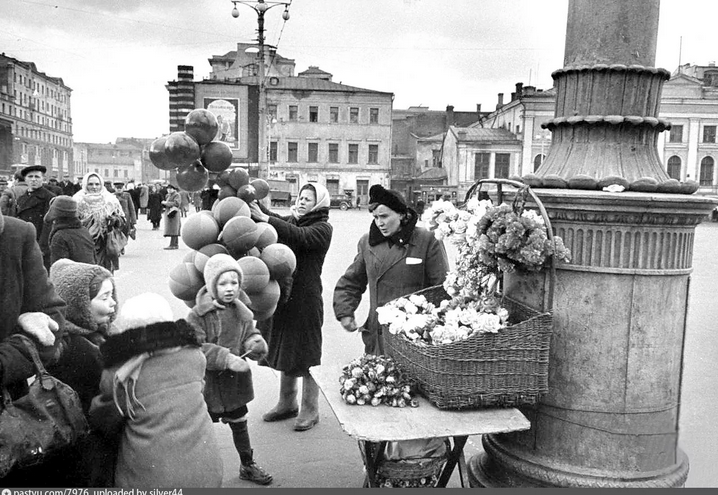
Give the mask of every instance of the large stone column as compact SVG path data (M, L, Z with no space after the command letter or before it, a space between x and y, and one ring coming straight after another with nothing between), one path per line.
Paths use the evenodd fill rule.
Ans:
M679 193L695 191L695 185L669 181L656 151L657 134L671 125L657 118L662 84L668 76L667 72L650 67L654 64L659 0L570 0L564 68L553 73L557 90L556 117L547 126L554 134L552 148L536 176L527 178L546 207L556 233L573 253L572 262L558 266L554 298L554 333L551 344L548 393L537 407L522 409L533 425L528 432L484 436L485 453L469 460L471 486L504 487L676 487L684 485L689 469L687 456L678 448L678 424L685 327L695 227L714 206L711 200ZM543 274L514 274L506 277L505 293L538 308L547 300L548 281ZM605 192L597 186L601 182L626 185L625 192Z

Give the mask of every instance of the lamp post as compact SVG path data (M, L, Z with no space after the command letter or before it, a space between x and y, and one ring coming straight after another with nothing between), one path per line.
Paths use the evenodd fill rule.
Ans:
M268 178L267 140L266 128L267 124L266 119L266 100L264 46L265 39L264 32L264 17L266 12L272 8L279 6L284 6L284 11L281 16L286 22L290 17L288 9L291 4L291 0L286 2L280 1L273 1L259 0L255 1L243 0L232 0L233 5L232 14L233 18L238 18L240 14L237 5L239 4L244 5L254 10L257 15L258 28L257 31L258 35L257 40L259 45L258 58L258 79L259 83L258 122L258 174L260 178Z

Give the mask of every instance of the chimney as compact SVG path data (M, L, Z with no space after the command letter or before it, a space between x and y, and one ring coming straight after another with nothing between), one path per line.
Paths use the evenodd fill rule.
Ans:
M502 93L498 93L498 102L496 108L497 110L501 108L503 105L503 100L504 94Z
M516 100L517 97L517 93L516 92L512 92L510 96L510 101L512 101Z
M522 82L518 82L515 86L516 97L519 98L522 96L523 83Z
M477 115L480 120L481 117L481 104L476 104L476 109Z
M446 129L448 130L449 127L454 125L455 123L454 110L454 106L450 105L447 105L446 110Z

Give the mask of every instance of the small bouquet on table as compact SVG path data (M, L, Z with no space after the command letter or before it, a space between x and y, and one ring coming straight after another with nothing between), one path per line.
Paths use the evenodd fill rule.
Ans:
M538 311L502 294L503 273L541 271L555 260L570 262L570 255L561 238L553 235L548 217L539 199L527 186L512 181L495 179L477 182L469 191L465 204L460 209L446 201L436 201L424 212L423 219L438 239L445 239L457 245L457 260L442 286L437 286L394 300L377 309L379 321L383 326L387 351L415 381L422 394L439 408L458 409L492 406L510 407L535 403L548 388L548 354L552 325L551 307ZM519 186L512 204L493 204L491 200L480 200L471 195L486 182ZM537 204L539 211L524 208L528 195ZM551 275L549 291L553 291L554 279Z

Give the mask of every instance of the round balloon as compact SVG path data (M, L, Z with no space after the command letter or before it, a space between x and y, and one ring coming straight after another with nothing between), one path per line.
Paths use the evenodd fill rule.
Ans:
M228 183L237 191L241 186L249 184L249 176L248 171L242 168L236 168L232 169L228 177Z
M200 147L193 137L184 132L173 132L166 138L165 147L165 152L170 162L179 167L189 165L200 158Z
M249 184L241 186L237 189L237 197L238 197L248 203L250 203L256 199L257 199L256 194L255 188Z
M218 243L213 243L204 246L195 252L194 262L195 266L200 273L203 273L206 263L210 258L216 254L230 254L226 247Z
M254 179L249 183L254 187L256 199L261 199L265 198L268 194L270 189L269 185L266 180L262 179Z
M266 246L262 251L260 257L266 264L270 272L270 277L274 280L281 280L293 274L296 267L296 257L292 250L286 245L280 243L277 243Z
M222 229L228 220L236 216L243 216L249 218L250 216L250 210L246 202L235 196L230 196L219 201L212 211L213 216Z
M160 137L151 143L149 151L149 157L154 166L162 170L171 170L178 167L176 164L171 162L165 151L165 148L167 137Z
M235 216L227 221L222 230L221 235L221 241L227 248L232 256L236 258L242 255L254 246L258 237L258 233L256 223L250 218L242 216Z
M276 229L270 224L265 222L261 222L256 224L259 231L259 236L255 246L257 248L261 251L267 246L278 242L278 235Z
M249 308L254 312L261 313L259 314L275 309L280 297L280 287L276 280L270 280L266 287L260 291L255 293L247 292L250 302Z
M200 161L196 160L195 162L185 166L179 167L176 176L177 185L182 189L189 192L196 192L201 190L206 186L208 179L208 171L202 166Z
M230 186L226 185L221 187L219 192L218 195L218 200L222 200L229 197L235 197L236 195L236 190Z
M204 146L202 150L201 157L202 164L211 172L223 172L231 165L233 156L230 148L226 143L219 141L213 141Z
M218 122L216 116L208 110L200 108L190 111L185 119L185 132L191 136L197 141L199 145L205 145L211 142L217 134L218 128Z
M203 275L198 271L193 263L187 263L183 262L172 269L169 275L169 288L173 295L179 299L186 301L194 299L199 291L204 285Z
M216 242L220 231L220 227L214 217L209 213L197 213L189 216L184 220L181 231L181 236L184 243L193 250L198 250L205 246Z
M252 293L260 292L266 287L270 280L269 270L264 262L259 258L252 256L245 256L237 260L243 272L241 287L245 292Z

